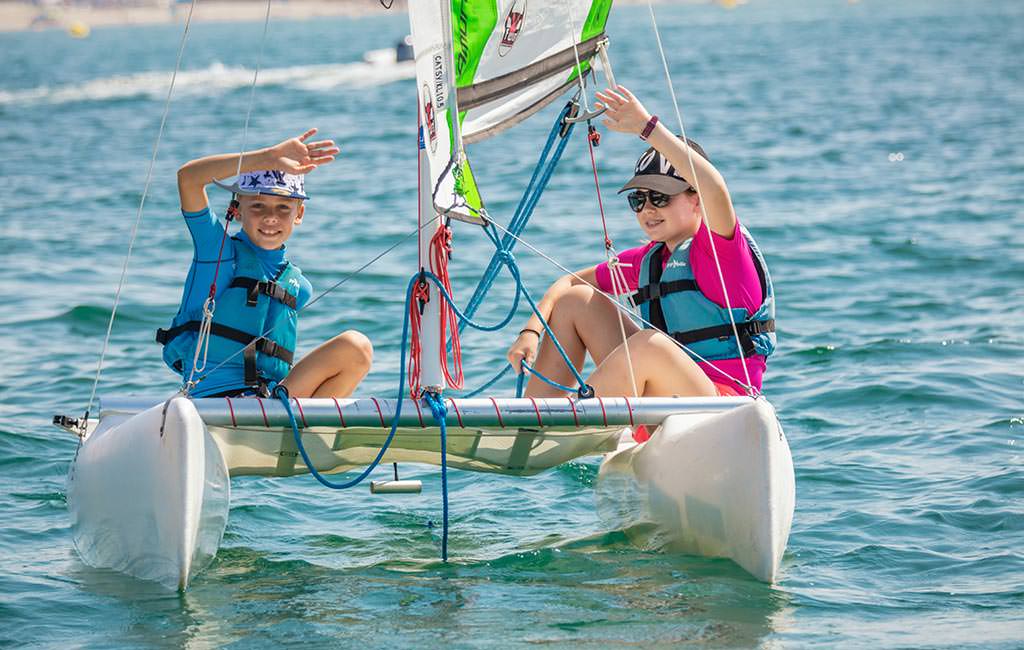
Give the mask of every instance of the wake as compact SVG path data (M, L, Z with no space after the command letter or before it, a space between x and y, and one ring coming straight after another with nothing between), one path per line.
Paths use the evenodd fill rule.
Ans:
M164 100L173 73L169 70L163 70L100 78L78 83L50 86L44 85L29 89L13 91L0 91L0 105L19 104L62 104L76 102L96 102L126 99ZM350 62L341 64L324 64L262 69L259 75L257 86L285 86L313 92L329 91L343 86L364 88L392 83L401 80L414 78L415 71L413 62L389 63ZM253 71L243 66L227 66L216 62L204 69L179 71L175 87L175 97L221 94L243 87L247 88L252 84Z

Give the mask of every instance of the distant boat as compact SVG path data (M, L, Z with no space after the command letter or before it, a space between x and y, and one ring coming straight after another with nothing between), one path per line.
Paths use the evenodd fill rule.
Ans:
M414 60L414 53L411 36L407 35L396 43L393 47L371 50L364 53L363 58L365 62L376 64L389 64L406 62Z

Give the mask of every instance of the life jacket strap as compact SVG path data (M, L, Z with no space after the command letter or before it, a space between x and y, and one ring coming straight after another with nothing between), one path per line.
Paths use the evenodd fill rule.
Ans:
M297 299L281 285L273 281L261 281L247 277L234 277L228 288L243 288L247 290L247 306L256 306L259 294L265 295L293 309L297 309Z
M292 350L286 348L267 338L262 338L243 331L216 323L211 323L210 330L211 335L222 337L247 346L244 354L248 357L251 351L255 364L255 353L258 352L279 359L287 364L292 365L294 358L294 354ZM202 321L194 320L168 329L158 329L156 335L156 341L164 345L185 332L198 332Z
M654 300L657 300L666 295L686 291L700 291L695 280L684 279L666 282L659 282L643 286L636 292L631 295L630 299L635 306Z
M672 332L670 336L682 345L688 345L711 339L726 340L733 337L733 329L731 324L720 325L679 332ZM752 337L759 334L774 333L776 330L774 318L765 320L736 322L736 328L739 335L744 357L755 354L755 350Z

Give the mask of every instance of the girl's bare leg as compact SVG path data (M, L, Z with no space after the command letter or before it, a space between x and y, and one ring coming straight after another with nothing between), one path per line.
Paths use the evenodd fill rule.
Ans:
M590 353L596 364L601 364L614 349L622 344L622 336L619 325L619 311L610 300L588 285L575 285L555 303L548 324L578 371L583 367L586 352ZM540 346L534 366L545 376L563 385L573 385L576 381L549 337L545 337ZM536 397L561 396L565 394L532 375L525 391L525 396ZM637 332L638 328L629 318L622 316L627 338Z
M645 329L629 337L625 345L621 344L608 355L588 379L598 396L634 396L625 348L628 344L637 388L642 396L714 396L718 394L712 382L690 357L661 332L650 329Z
M295 397L347 397L352 393L369 371L372 363L373 351L372 344L366 336L356 330L349 330L332 338L319 346L300 360L281 383L288 388L290 394Z

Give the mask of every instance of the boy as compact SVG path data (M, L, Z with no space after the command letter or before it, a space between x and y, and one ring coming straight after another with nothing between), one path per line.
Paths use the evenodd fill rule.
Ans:
M310 299L313 288L298 268L287 261L285 243L302 220L305 210L304 175L329 162L340 151L332 140L305 142L317 132L312 128L300 136L242 156L238 186L226 219L238 218L243 229L231 238L209 207L206 184L236 175L240 154L213 155L190 161L180 168L177 175L181 209L194 243L194 257L187 277L180 309L168 330L158 330L157 339L164 347L163 360L187 382L197 382L190 394L195 397L268 395L274 384L282 383L293 397L344 397L351 394L368 372L372 361L372 345L365 335L351 329L325 342L292 367L296 336L297 313ZM213 312L206 341L200 341L204 318Z

